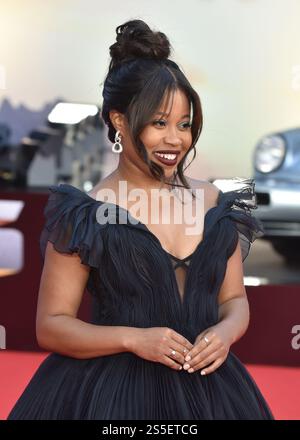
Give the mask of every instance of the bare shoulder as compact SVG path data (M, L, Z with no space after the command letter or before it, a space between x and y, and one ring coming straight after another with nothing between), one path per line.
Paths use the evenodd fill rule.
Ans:
M213 206L217 204L217 202L219 194L219 188L214 184L210 182L209 181L196 179L185 176L187 181L192 189L203 189L205 194L205 197L209 206Z

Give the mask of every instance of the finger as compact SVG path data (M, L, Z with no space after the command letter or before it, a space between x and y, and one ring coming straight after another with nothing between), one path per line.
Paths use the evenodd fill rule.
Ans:
M206 350L208 346L212 344L212 340L207 337L209 336L205 335L187 354L185 357L186 362L187 361L190 361L200 353L204 352L204 350ZM205 340L204 338L205 336Z
M174 331L171 336L172 339L178 343L181 344L182 348L182 353L184 349L187 350L185 353L193 349L193 344L184 337L181 335Z
M165 355L164 354L162 358L163 364L164 364L169 367L175 370L182 370L182 365L176 362L176 361Z
M204 331L200 333L197 337L197 340L199 340L203 338L208 332L209 331L205 330Z
M210 355L200 362L195 363L195 365L190 367L195 371L199 370L200 369L204 369L214 362L218 359L220 358L220 353L217 351L216 351Z
M217 355L221 355L218 352L218 348L216 345L212 344L211 346L206 348L189 361L185 361L185 365L187 363L192 368L196 367L197 365L201 364L204 368L207 364L204 363L213 356L217 354Z
M201 375L206 375L211 373L217 370L222 364L224 362L222 358L219 358L215 360L213 364L208 367L205 367L205 368L201 370Z
M185 360L184 358L185 354L186 353L183 353L184 348L183 347L181 344L175 342L174 340L170 339L168 342L166 349L164 353L166 355L170 357L178 362L182 365L184 364Z

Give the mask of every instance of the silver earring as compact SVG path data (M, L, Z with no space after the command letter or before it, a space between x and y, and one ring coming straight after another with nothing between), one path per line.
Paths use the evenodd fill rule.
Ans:
M121 131L117 131L115 135L115 142L112 147L112 152L115 153L121 153L123 151L123 147L121 143L121 136L119 136L120 132Z

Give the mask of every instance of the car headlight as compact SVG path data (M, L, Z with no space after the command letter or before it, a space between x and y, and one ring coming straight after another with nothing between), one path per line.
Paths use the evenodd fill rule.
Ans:
M281 136L277 135L271 135L265 137L257 144L254 155L254 165L257 171L264 173L269 173L280 167L283 162L286 152L286 145L284 140Z

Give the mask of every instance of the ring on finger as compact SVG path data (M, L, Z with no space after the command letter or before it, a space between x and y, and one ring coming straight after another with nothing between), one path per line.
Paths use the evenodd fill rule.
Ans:
M209 344L209 340L205 335L204 338L203 338L206 343L207 347Z

